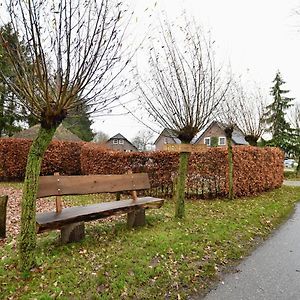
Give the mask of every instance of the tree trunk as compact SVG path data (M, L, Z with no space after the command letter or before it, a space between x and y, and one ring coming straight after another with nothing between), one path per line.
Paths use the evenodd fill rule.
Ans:
M229 125L224 129L226 135L228 152L228 181L229 189L228 196L229 200L232 200L234 196L233 189L233 157L232 140L232 136L234 129L235 125L233 124Z
M228 197L231 201L232 200L234 196L233 189L233 157L232 140L232 136L228 137L227 136L228 154L228 180L229 188Z
M175 217L178 218L183 218L185 215L185 202L184 204L185 198L185 188L188 169L189 152L180 152L179 159L179 169L176 187L176 206Z
M298 164L296 168L296 175L299 176L300 174L300 155L298 158Z
M6 213L8 197L7 195L0 195L0 238L5 238L6 236Z
M246 134L245 139L249 144L249 145L253 146L257 146L257 142L259 137L257 136L251 135L247 135Z
M21 228L19 244L19 254L20 267L22 271L28 271L36 265L35 255L36 241L36 200L38 185L38 181L43 157L46 150L51 141L57 127L56 125L55 127L48 129L41 127L36 138L35 139L32 144L28 156L25 177L23 188L23 193L21 205Z

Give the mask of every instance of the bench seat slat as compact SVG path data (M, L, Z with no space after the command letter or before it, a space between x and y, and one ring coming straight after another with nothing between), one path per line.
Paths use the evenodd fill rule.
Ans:
M138 208L160 208L163 204L165 200L157 198L151 197L145 197L141 198L138 198L136 202L131 199L118 201L106 202L90 205L64 208L61 213L52 212L40 213L37 214L36 219L38 229L38 233L48 230L54 229L58 229L65 225L77 222L85 221L89 221L107 217L116 214L117 212L121 212L126 213L134 210Z

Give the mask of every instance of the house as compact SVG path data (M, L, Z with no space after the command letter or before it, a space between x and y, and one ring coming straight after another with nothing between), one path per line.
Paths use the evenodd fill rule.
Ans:
M65 128L63 124L60 124L55 133L52 140L67 141L78 142L82 142L82 141L78 136L74 134L66 128ZM21 138L33 140L37 135L40 128L40 123L29 128L19 132L13 135L13 138Z
M122 135L119 133L109 139L106 143L107 148L114 150L128 152L134 152L139 150L129 141Z
M227 144L226 137L224 129L225 129L225 125L222 123L217 121L213 121L207 128L198 138L195 142L195 144L204 144L208 146L226 146ZM233 132L232 137L233 145L248 145L248 142L246 142L245 137L241 131L238 127L236 127Z
M169 144L181 144L181 142L177 137L176 133L171 129L167 129L165 128L160 134L154 143L156 151L157 150L162 150L164 149L164 145Z

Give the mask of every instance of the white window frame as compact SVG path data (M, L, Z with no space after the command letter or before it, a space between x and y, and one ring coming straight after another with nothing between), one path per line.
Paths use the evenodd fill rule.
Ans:
M113 139L113 144L116 144L114 145L118 144L118 139Z
M208 146L211 146L211 138L209 137L205 137L204 140L204 144ZM205 142L208 141L208 143Z
M124 145L124 140L123 139L119 139L119 141L118 141L120 145Z
M218 141L218 145L221 146L225 146L226 144L226 137L222 136L220 136ZM224 143L221 143L221 139L224 139Z

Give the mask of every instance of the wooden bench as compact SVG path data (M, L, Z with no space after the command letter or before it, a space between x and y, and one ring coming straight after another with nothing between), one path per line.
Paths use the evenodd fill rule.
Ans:
M149 177L147 173L133 173L121 175L98 175L76 176L60 176L58 173L53 176L41 176L39 179L39 185L37 198L56 196L56 212L51 212L37 213L36 217L37 227L37 232L40 233L49 230L61 229L61 239L62 243L77 241L81 240L84 236L84 222L104 218L121 213L127 213L127 223L129 227L141 226L145 224L145 209L152 208L160 208L163 204L164 200L159 198L147 197L138 198L136 190L150 189ZM107 193L116 193L130 190L131 198L127 200L112 201L83 206L78 206L62 208L61 196L66 195L77 195Z

